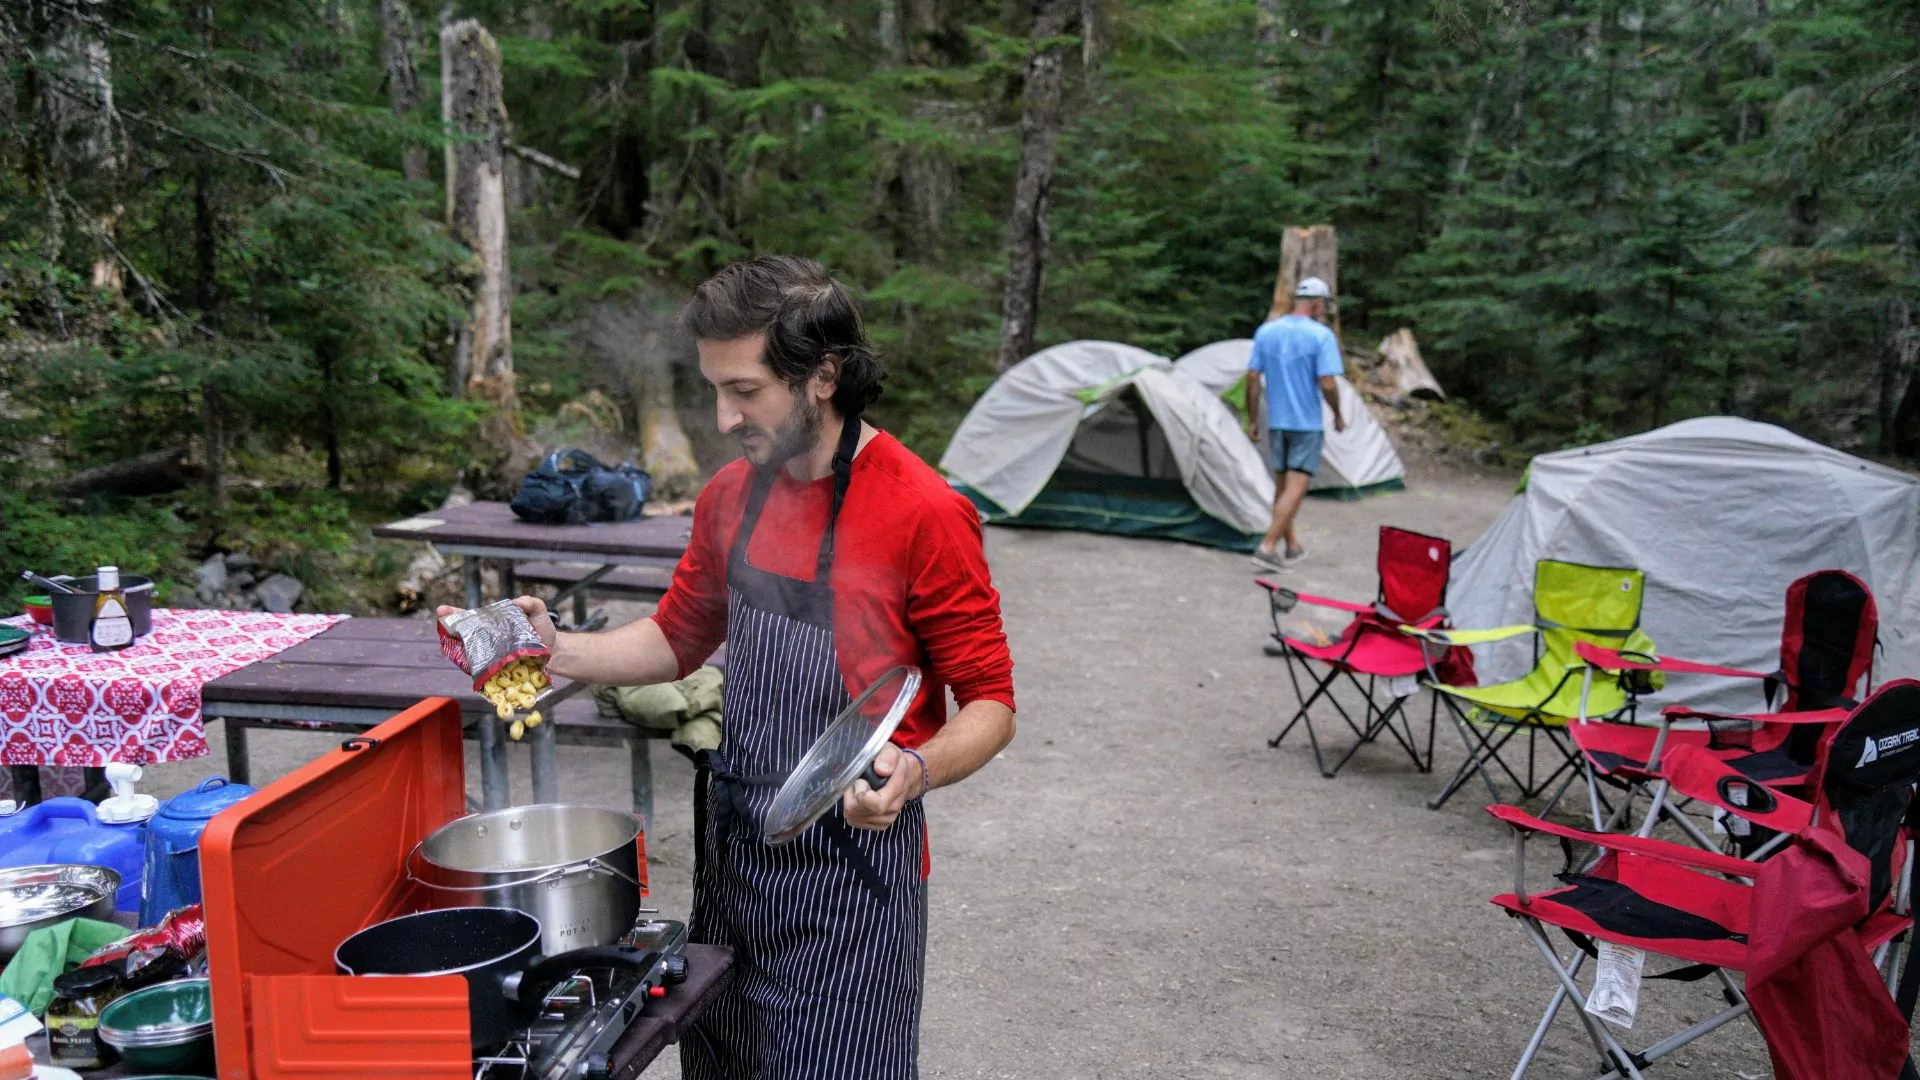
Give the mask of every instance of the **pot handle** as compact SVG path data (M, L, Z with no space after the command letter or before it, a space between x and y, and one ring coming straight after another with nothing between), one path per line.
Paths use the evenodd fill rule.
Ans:
M612 946L583 948L549 956L536 957L520 970L506 974L502 980L502 990L509 999L529 1004L559 980L583 968L615 968L646 972L660 961L660 953Z
M622 879L637 889L642 887L640 882L628 874L596 857L585 861L552 868L522 879L472 886L453 885L430 881L417 876L414 869L415 861L426 840L422 839L415 844L402 865L409 882L434 890L452 892L480 893L536 884L588 870L600 871Z

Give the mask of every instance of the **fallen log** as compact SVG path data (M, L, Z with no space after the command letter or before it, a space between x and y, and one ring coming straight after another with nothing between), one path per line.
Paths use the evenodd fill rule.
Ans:
M83 470L49 484L48 491L56 496L72 498L93 494L112 494L132 496L163 494L184 488L194 481L200 470L184 464L190 448L181 445Z

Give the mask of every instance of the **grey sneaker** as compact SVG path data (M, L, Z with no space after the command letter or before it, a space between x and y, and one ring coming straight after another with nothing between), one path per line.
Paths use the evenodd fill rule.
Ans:
M1256 549L1251 555L1251 560L1260 568L1276 571L1286 571L1290 565L1278 552L1264 551Z
M1282 568L1291 568L1305 559L1309 552L1303 547L1288 550L1282 559Z

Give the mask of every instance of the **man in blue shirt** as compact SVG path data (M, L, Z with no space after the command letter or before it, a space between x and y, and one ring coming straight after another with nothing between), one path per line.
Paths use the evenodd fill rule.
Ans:
M1293 522L1318 466L1324 437L1321 403L1324 399L1333 414L1335 432L1345 431L1336 380L1345 371L1339 344L1333 332L1322 323L1331 291L1324 280L1309 276L1297 284L1292 312L1263 325L1255 334L1247 379L1248 434L1257 444L1265 433L1269 463L1276 475L1276 499L1270 528L1252 556L1257 565L1276 570L1288 569L1307 554L1294 534ZM1284 554L1277 546L1284 537Z

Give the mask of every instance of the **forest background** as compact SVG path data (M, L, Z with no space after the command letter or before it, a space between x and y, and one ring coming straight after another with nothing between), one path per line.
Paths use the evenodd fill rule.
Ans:
M305 608L363 610L388 605L406 550L367 539L367 522L434 507L456 482L500 483L502 430L548 448L596 425L636 445L649 398L677 411L703 467L721 457L700 385L667 325L684 290L729 260L767 250L815 255L859 290L893 369L876 418L929 460L1004 360L1073 337L1119 339L1168 355L1254 330L1266 312L1283 227L1328 221L1339 227L1342 330L1358 344L1410 325L1441 383L1517 457L1715 412L1754 417L1881 459L1920 459L1920 342L1913 325L1920 218L1920 0L814 0L446 0L20 0L0 14L0 568L82 572L102 561L161 576L177 602L208 553L244 550L308 583ZM472 256L447 227L440 29L473 18L497 40L506 112L513 373L504 395L479 396L449 371L473 290ZM159 462L160 483L61 485L76 472L131 461Z

